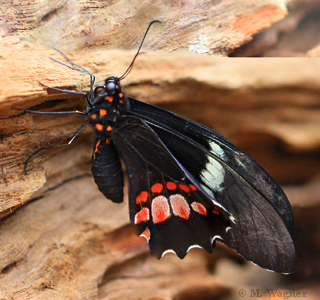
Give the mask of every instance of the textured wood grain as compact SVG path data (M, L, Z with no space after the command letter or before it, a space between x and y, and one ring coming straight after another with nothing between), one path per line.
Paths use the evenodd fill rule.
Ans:
M162 19L163 25L155 25L148 38L149 47L159 50L189 50L194 52L221 55L225 55L237 47L250 40L252 35L263 30L284 17L287 11L282 1L258 0L259 1L245 0L240 2L235 0L195 1L170 1L166 0L156 1L126 1L122 0L112 1L79 1L71 0L65 1L60 0L56 1L31 1L7 5L3 5L1 17L2 25L5 36L4 42L8 44L17 43L23 40L31 41L36 39L37 43L44 43L64 49L79 49L103 46L103 48L128 48L136 46L143 34L148 23L154 19Z
M158 18L165 23L153 27L133 70L123 83L128 95L166 108L214 128L257 159L280 183L290 185L285 189L294 206L301 247L305 245L302 264L295 278L307 280L318 276L318 228L316 220L319 204L319 151L320 147L319 120L320 67L318 60L296 59L237 59L217 58L179 51L172 53L167 51L178 49L216 55L226 55L251 39L253 35L283 18L287 12L283 1L160 1L156 2L136 1L55 1L1 2L0 68L1 72L0 89L0 218L0 299L176 299L239 299L239 290L279 286L278 276L247 263L232 251L220 245L211 256L199 249L193 249L183 261L170 254L159 261L151 257L145 239L136 237L129 224L127 201L119 205L110 202L99 193L90 174L92 135L90 128L85 129L70 147L42 151L30 161L28 175L24 175L23 164L28 156L40 147L60 144L67 141L85 119L78 115L58 116L29 114L16 109L30 108L44 111L83 110L86 103L81 96L45 89L38 81L57 88L87 91L89 87L89 77L52 62L48 56L64 61L62 57L48 46L56 46L66 52L73 60L94 73L100 85L108 75L121 75L130 63L135 51L106 50L137 46L149 21ZM290 287L281 284L281 290L285 291ZM315 288L311 294L317 300L317 293ZM164 50L158 54L149 49ZM300 284L300 290L304 291L304 285Z

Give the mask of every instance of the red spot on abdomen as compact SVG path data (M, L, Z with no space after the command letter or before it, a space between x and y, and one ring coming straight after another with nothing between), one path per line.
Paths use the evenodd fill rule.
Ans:
M170 196L170 202L172 209L174 215L185 219L188 220L190 215L190 208L187 202L183 196L179 194L174 195Z
M137 224L141 223L142 222L146 222L150 219L149 210L149 209L145 207L146 208L142 208L141 211L136 214L135 217L134 223Z
M102 116L105 116L107 113L108 112L104 109L100 109L99 113L101 117Z
M103 125L99 124L96 124L95 126L98 131L102 131L103 129Z
M152 201L151 208L152 218L154 223L160 223L164 221L171 216L170 214L170 210L168 200L163 196L156 196Z
M144 191L142 191L136 198L136 204L140 204L140 202L146 202L148 199L148 192Z
M163 189L163 184L159 183L154 184L151 188L151 192L154 193L161 193Z
M100 143L100 141L99 139L95 147L95 152L94 150L95 154L98 150L99 145Z

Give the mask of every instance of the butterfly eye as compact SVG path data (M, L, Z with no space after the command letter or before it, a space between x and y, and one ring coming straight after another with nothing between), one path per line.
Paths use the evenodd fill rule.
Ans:
M107 82L106 90L109 96L110 95L111 95L115 93L116 86L114 82L109 82L108 84Z

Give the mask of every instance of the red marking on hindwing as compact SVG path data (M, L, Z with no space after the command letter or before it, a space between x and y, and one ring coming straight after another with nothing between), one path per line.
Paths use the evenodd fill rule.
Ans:
M104 109L100 109L99 112L100 116L103 116L107 114L107 111Z
M142 222L147 222L150 218L149 209L145 207L143 208L142 208L140 212L136 213L134 223L137 224L141 223Z
M189 184L189 187L194 191L198 190L197 189L197 187L195 185L191 184Z
M100 144L100 140L99 139L97 143L96 144L94 153L95 151L95 154L98 150L99 144Z
M183 196L179 194L175 194L175 195L170 196L170 202L172 209L174 215L185 219L188 220L190 215L190 208L187 202Z
M152 215L153 223L160 223L164 221L171 216L170 211L168 200L163 196L157 196L152 200L151 207L151 211Z
M110 139L108 137L106 140L106 144L110 144Z
M122 98L123 97L123 93L119 93L119 97Z
M185 192L189 193L190 192L190 188L186 185L182 184L179 184L179 188Z
M103 125L99 124L96 124L95 126L98 131L102 131L103 129Z
M150 231L148 227L146 227L146 228L140 235L140 237L145 237L149 243L150 235Z
M215 207L212 212L217 215L220 215L220 213Z
M96 119L98 117L96 116L98 115L94 114L89 117L92 119Z
M166 187L167 185L167 189L172 191L176 189L177 188L177 184L173 182L167 182Z
M110 102L113 102L113 97L109 96L106 96L105 99L106 100Z
M148 199L148 192L144 191L142 191L136 198L136 204L140 204L142 202L146 202Z
M201 203L197 202L192 202L191 205L192 209L198 213L203 215L205 216L207 215L207 211L206 209Z
M112 129L111 125L110 127L109 125L106 130L109 131L113 130Z
M161 193L163 189L163 184L159 183L155 183L151 188L151 192L154 193Z

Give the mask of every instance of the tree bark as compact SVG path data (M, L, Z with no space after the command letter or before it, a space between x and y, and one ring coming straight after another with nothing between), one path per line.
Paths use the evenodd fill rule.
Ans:
M128 96L163 107L213 128L250 154L277 180L284 185L290 200L294 206L298 229L304 236L299 243L309 245L304 251L303 265L296 278L307 279L320 273L318 266L317 243L308 230L311 225L315 233L320 233L319 224L309 217L319 208L319 193L320 142L319 125L320 62L315 59L234 59L201 55L185 51L169 52L177 49L224 56L251 39L253 35L284 17L287 12L282 1L244 1L180 2L168 1L150 5L143 1L59 1L25 2L10 5L5 1L1 7L3 20L0 60L0 128L1 132L0 157L0 214L2 221L0 228L0 299L220 299L233 296L251 281L258 288L264 285L255 280L255 271L265 277L267 272L246 264L236 253L220 244L211 256L200 249L193 249L183 261L170 254L159 261L150 256L146 240L134 235L129 223L127 192L123 204L115 204L104 198L95 185L90 174L90 167L94 136L91 128L85 128L70 146L42 151L32 157L28 165L28 173L24 174L24 164L27 158L39 148L66 143L85 120L81 115L41 115L23 112L23 108L44 111L84 110L86 104L83 96L49 89L38 83L65 90L89 91L89 76L53 62L49 56L66 64L65 59L48 45L60 48L76 63L86 68L97 77L96 84L101 84L108 75L120 76L128 67L136 51L115 48L130 48L139 44L149 21L158 18L164 22L152 28L142 51L147 52L139 55L132 71L123 83ZM225 270L232 270L236 273L246 272L249 268L248 282L237 280L231 284L232 276L223 277ZM273 274L270 281L276 283L278 278ZM224 267L225 261L233 263Z

